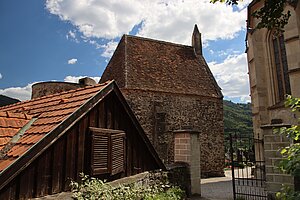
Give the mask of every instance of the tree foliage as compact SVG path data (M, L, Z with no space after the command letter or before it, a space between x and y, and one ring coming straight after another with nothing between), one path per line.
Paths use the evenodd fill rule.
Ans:
M283 30L284 27L288 22L289 17L291 16L290 11L287 11L287 13L284 13L284 9L286 2L287 4L286 0L275 0L277 1L271 0L269 0L264 2L264 6L259 10L254 12L253 16L261 20L258 24L256 28L260 29L261 28L266 28L270 30L274 29L277 30Z
M297 125L293 125L289 128L281 128L279 133L284 135L291 140L291 144L281 150L281 155L282 153L283 158L279 164L279 168L284 172L285 172L294 176L300 176L300 126L299 122ZM288 96L286 101L285 104L292 109L293 112L299 112L300 110L300 98L294 98L290 96Z
M253 134L251 104L249 103L245 104L241 103L236 103L229 101L225 100L223 101L224 119L224 132L225 140L224 144L225 148L225 155L226 159L230 160L230 142L228 138L229 138L230 134L238 136L251 137ZM247 149L248 150L252 148L253 143L250 141L243 145L240 145L240 142L234 144L235 148L237 148L242 151Z
M227 130L231 130L235 129L240 134L244 134L253 133L252 122L251 104L249 103L245 104L241 103L236 103L229 101L225 100L223 101L224 117L224 122L225 136L229 135L229 131Z
M289 17L291 16L291 12L290 11L284 12L285 5L288 3L293 5L298 1L294 0L265 0L264 3L263 7L259 10L256 11L251 15L260 20L260 22L256 25L255 29L257 29L266 28L270 30L274 30L277 32L282 32L284 27L288 22ZM242 1L243 0L211 0L212 3L221 2L221 3L225 3L229 5L237 5L238 3Z
M285 136L290 139L291 143L290 145L286 147L281 150L282 159L279 163L278 168L285 173L291 174L292 176L300 178L300 117L298 120L298 124L294 125L293 125L289 128L280 128L279 133ZM300 197L300 192L298 191L295 192L294 190L287 186L283 186L281 191L276 194L277 198L277 199L290 200L295 199L299 199ZM286 106L291 108L292 112L299 113L300 111L300 98L294 98L290 96L288 96L286 102L285 101Z
M300 199L300 193L298 192L296 192L291 188L287 186L284 186L282 187L280 192L276 193L276 199L279 200L296 200Z
M225 3L229 5L237 5L239 1L242 1L240 0L211 0L212 3L221 2L221 3Z

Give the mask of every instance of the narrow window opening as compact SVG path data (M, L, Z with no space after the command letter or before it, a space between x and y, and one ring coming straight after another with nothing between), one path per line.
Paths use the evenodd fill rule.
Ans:
M276 84L275 89L276 99L275 97L276 103L278 103L284 100L286 94L291 94L290 84L288 72L288 66L286 52L285 46L284 39L283 35L281 35L276 37L274 36L272 40L273 46L274 60L275 70L274 68L275 74L275 78L274 76L275 82Z

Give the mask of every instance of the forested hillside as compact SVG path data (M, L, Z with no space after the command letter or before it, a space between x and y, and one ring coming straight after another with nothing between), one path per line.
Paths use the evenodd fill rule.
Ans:
M252 133L253 128L252 127L251 107L251 103L244 104L238 103L234 103L230 101L225 100L223 101L224 109L224 123L225 135L229 134L228 133L228 129L234 129L238 130L239 133L246 134Z

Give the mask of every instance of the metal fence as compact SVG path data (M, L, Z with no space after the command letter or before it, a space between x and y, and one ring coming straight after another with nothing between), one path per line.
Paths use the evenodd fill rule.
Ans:
M263 200L267 199L267 194L265 191L265 184L266 180L265 169L265 163L263 159L262 149L263 147L263 141L259 139L255 139L251 134L244 134L232 133L225 139L225 143L227 154L230 158L230 165L232 172L232 180L233 188L234 200Z

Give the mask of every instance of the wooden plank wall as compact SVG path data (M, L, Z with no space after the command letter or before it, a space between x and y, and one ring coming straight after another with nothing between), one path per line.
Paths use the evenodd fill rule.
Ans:
M89 127L94 127L116 129L125 131L126 135L126 168L125 173L119 174L112 177L106 176L99 176L98 178L113 180L121 177L133 175L144 171L158 168L158 166L146 147L138 133L136 128L128 116L121 104L116 98L115 94L111 93L68 131L52 145L47 149L33 162L6 186L0 192L0 199L26 199L34 197L41 197L49 194L53 194L70 190L69 184L71 180L79 181L79 173L83 172L86 174L90 174L90 136L88 130Z

